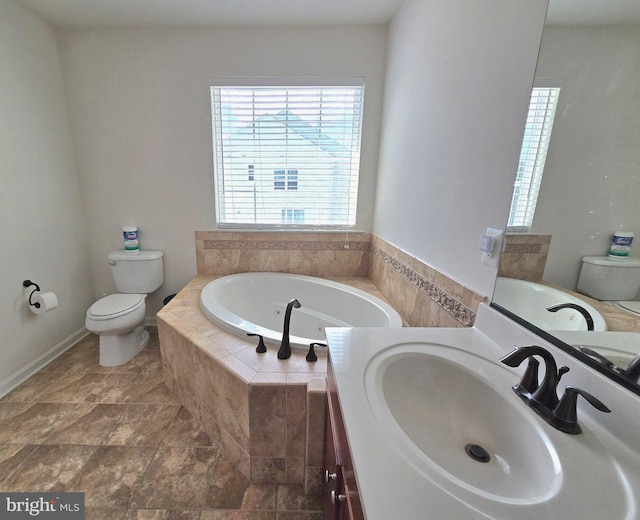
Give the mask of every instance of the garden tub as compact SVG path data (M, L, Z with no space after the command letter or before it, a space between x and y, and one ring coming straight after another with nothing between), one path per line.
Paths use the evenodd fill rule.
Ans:
M199 301L202 312L215 324L228 331L242 337L251 334L262 335L267 344L279 345L281 340L286 306L293 299L297 299L302 307L292 309L290 324L290 342L292 347L309 347L310 343L317 342L326 343L325 327L402 327L402 318L390 305L366 292L345 284L325 279L295 274L254 272L228 275L209 282L201 292Z

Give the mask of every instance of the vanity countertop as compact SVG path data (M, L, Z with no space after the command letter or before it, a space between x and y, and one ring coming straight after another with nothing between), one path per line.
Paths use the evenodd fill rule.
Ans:
M475 327L466 329L408 328L394 330L333 328L327 330L331 360L347 437L353 459L358 487L366 520L387 520L391 518L445 520L453 518L478 519L521 519L602 518L626 520L639 517L636 504L640 503L640 444L635 440L639 432L640 400L588 368L577 365L563 353L544 343L560 363L571 365L572 369L563 382L585 388L606 402L614 412L602 418L579 403L579 419L586 433L579 435L564 434L543 422L525 406L509 388L519 380L521 370L508 369L497 363L497 372L499 384L483 371L484 359L495 363L516 344L531 344L526 331L518 327L518 335L496 342ZM371 389L371 370L390 349L424 349L428 352L432 345L442 345L466 356L479 356L478 367L469 367L469 374L486 378L506 407L511 409L554 447L559 455L554 486L529 497L500 497L480 491L471 484L444 477L427 456L426 463L417 448L403 448L389 432L388 421L381 421ZM615 482L609 490L601 488L604 481ZM424 405L436 397L424 394ZM496 311L486 308L481 312L485 315ZM513 430L513 437L518 435L519 426ZM504 318L496 316L493 321L500 322Z

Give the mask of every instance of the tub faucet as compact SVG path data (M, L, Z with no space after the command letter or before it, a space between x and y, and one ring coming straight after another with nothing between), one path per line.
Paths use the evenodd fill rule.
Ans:
M301 306L300 302L296 299L292 299L287 305L285 313L284 323L281 344L277 355L278 359L287 359L291 356L290 339L290 323L292 308L300 308Z
M587 331L594 331L594 322L592 317L588 311L583 307L577 304L573 303L565 303L551 306L546 308L549 312L556 312L561 309L570 308L578 311L585 318L587 325Z

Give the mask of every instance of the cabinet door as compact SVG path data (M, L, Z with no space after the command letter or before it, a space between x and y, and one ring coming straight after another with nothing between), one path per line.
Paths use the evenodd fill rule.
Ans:
M335 429L335 423L332 416L330 405L327 409L324 454L324 487L323 491L325 510L325 520L346 520L346 509L344 500L346 496L344 490L344 485L342 473L342 467Z

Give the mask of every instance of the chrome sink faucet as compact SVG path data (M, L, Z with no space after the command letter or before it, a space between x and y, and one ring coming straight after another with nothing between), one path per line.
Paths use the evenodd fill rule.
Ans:
M594 322L592 317L590 313L583 307L577 304L573 303L565 303L563 304L559 304L547 307L546 310L550 312L556 312L562 309L569 308L578 311L584 318L586 322L588 331L594 331Z
M537 346L527 346L525 347L517 347L511 352L501 358L501 362L511 367L518 367L525 359L529 359L529 364L521 381L513 387L514 392L531 408L553 427L566 433L577 434L582 432L577 420L577 396L583 396L593 407L608 414L611 410L595 397L582 389L570 386L566 387L562 399L558 399L557 386L563 374L569 371L569 367L563 366L558 369L552 354L544 348ZM541 383L537 383L537 375L538 361L531 358L536 355L542 358L545 363L545 375Z

